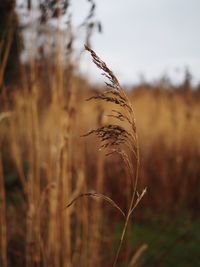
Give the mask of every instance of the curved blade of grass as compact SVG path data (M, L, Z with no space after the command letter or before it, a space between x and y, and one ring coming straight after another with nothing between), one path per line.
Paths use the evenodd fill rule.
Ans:
M70 207L72 205L79 199L83 197L90 197L99 198L104 200L109 203L115 208L125 217L125 214L119 206L110 198L102 194L94 192L90 192L86 193L83 193L79 195L75 198L68 204L65 207L65 209Z

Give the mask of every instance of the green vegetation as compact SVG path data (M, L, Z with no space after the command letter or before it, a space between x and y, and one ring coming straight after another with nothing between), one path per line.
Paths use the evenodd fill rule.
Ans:
M200 223L199 219L195 219L191 218L189 214L184 214L180 213L170 216L167 214L153 215L148 219L143 220L139 222L134 223L132 227L129 231L129 241L132 245L135 250L143 244L147 244L148 246L140 260L138 266L143 267L151 267L155 266L170 267L198 267L200 263L200 253L199 255L200 247ZM116 229L116 235L119 236L121 227L119 224Z

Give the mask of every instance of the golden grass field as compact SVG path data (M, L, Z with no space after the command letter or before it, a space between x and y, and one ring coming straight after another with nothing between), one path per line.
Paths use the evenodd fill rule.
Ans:
M122 88L118 79L109 68L90 47L90 40L95 28L101 33L101 24L95 17L95 1L89 1L89 11L79 28L74 27L69 7L69 1L53 1L38 1L38 20L21 25L21 37L17 35L17 29L20 19L26 21L28 17L4 0L3 13L7 25L0 17L0 29L5 28L0 37L0 267L170 267L200 267L199 253L200 235L199 225L200 193L200 86L193 87L188 71L181 85L175 86L169 81L166 87L162 82L153 84L142 83L131 88ZM84 49L77 52L73 45L79 35L83 36L87 52L97 67L103 72L102 83L106 80L109 84L95 85L87 78L77 74ZM59 23L62 16L67 16L66 28L60 30ZM31 1L27 1L26 14L33 15ZM27 53L25 62L19 59L23 50ZM33 34L35 41L30 38L25 38L26 33ZM53 20L58 22L57 26L47 23ZM44 39L40 46L39 37ZM22 50L20 41L25 44ZM13 69L14 75L8 72Z
M1 267L12 266L27 266L64 267L77 266L89 267L98 266L112 266L117 247L116 226L124 220L117 210L100 198L91 197L82 197L68 208L64 209L67 204L81 194L88 192L95 192L103 194L110 198L122 209L127 212L130 195L130 183L127 179L127 171L121 159L117 155L105 156L105 152L99 149L99 141L94 136L80 137L90 130L110 123L116 119L107 116L115 105L109 102L93 100L89 102L85 100L95 94L94 87L84 79L73 75L73 71L57 66L53 74L50 67L44 70L35 62L27 72L25 68L21 70L22 75L20 83L7 85L1 92L0 137L1 154L0 163L0 261ZM127 94L132 103L135 115L141 155L140 159L139 182L137 190L140 194L146 186L148 191L141 200L135 212L135 221L145 220L165 214L172 216L186 210L192 216L197 216L200 205L199 197L200 189L200 167L199 163L200 155L199 123L200 119L199 91L189 90L166 90L153 86L142 85L132 90L128 90ZM136 266L146 249L146 245L138 243L135 248L131 247L129 239L124 240L118 261L118 266ZM132 223L132 218L127 232L131 231Z

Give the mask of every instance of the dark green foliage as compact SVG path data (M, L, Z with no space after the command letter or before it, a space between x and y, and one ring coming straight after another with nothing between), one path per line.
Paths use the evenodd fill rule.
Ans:
M133 225L129 231L128 236L129 242L133 243L132 244L133 252L137 250L142 244L148 244L148 249L144 253L139 262L138 267L155 267L153 266L161 267L196 267L200 266L200 257L199 253L200 245L200 235L199 220L191 218L188 213L184 213L181 211L175 215L163 214L161 213L153 218L152 215L149 218L143 219L139 222L133 224ZM122 226L118 225L116 231L118 238Z

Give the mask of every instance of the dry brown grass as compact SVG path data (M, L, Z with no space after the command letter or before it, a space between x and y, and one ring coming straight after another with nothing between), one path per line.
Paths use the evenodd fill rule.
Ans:
M101 266L106 263L110 267L113 256L112 248L115 238L112 234L116 220L121 220L117 211L112 211L110 207L102 201L93 201L84 198L66 210L62 208L78 195L93 190L108 196L123 210L128 211L127 206L130 201L130 193L131 185L119 158L112 156L106 159L103 151L97 151L98 143L95 137L85 139L79 136L96 125L97 133L101 138L105 130L107 141L112 139L114 146L119 138L124 146L124 138L132 138L121 128L109 126L114 119L128 127L129 122L122 113L121 107L116 109L116 103L101 101L102 91L100 95L100 105L94 99L89 106L84 100L90 97L91 93L79 92L79 88L85 87L87 92L89 87L73 77L71 83L73 92L58 99L56 88L51 91L56 93L46 105L41 104L41 83L36 79L31 90L21 90L13 94L12 105L8 102L5 109L6 113L1 113L1 203L1 266L24 266L26 261L27 266L39 265L48 266L81 266ZM145 198L143 206L165 211L174 209L178 209L184 205L197 212L199 205L199 165L200 151L198 122L200 115L197 93L193 92L188 95L176 92L158 92L145 90L133 92L134 106L141 143L142 164L140 189L147 184L149 192ZM10 173L14 173L11 188L8 181ZM116 110L108 115L107 109ZM14 201L8 202L9 197L15 197ZM109 218L115 218L111 223ZM134 254L130 249L130 255ZM124 261L124 257L119 260Z
M41 92L41 82L37 77L38 72L37 65L33 64L31 68L31 76L32 82L29 88L25 82L28 77L24 76L24 82L20 91L16 91L6 105L11 110L9 117L2 117L1 124L1 149L2 153L1 166L1 204L1 246L2 266L19 265L21 261L26 266L69 266L77 266L77 262L82 261L87 266L87 251L88 243L84 237L88 230L88 209L85 207L85 212L81 212L82 216L77 216L82 208L82 206L63 211L67 201L86 189L84 158L84 145L80 140L76 122L76 108L77 99L75 78L66 94L64 87L64 69L58 68L58 72L51 80L50 101L44 106L42 102L45 92ZM17 184L17 191L20 197L9 211L5 199L5 194L6 172L10 171L11 167L14 174L13 182ZM17 217L17 210L21 217L18 222L19 224L15 227ZM15 247L15 238L19 244ZM8 170L2 168L5 164ZM18 254L19 260L15 259ZM8 255L8 265L6 260ZM71 161L75 158L75 162Z
M80 266L85 267L112 266L114 254L116 253L114 265L127 262L131 267L142 251L143 245L135 254L127 243L121 248L132 212L144 193L143 188L147 185L149 193L144 197L144 206L154 210L175 211L183 207L195 212L200 208L199 195L199 161L200 157L199 124L200 113L199 104L199 92L181 92L143 89L124 93L116 77L90 48L95 63L106 73L110 81L107 88L94 95L89 84L73 74L73 68L64 69L58 59L54 61L46 59L43 67L36 61L31 62L30 67L22 69L22 83L18 85L10 85L1 92L0 141L1 152L0 171L0 265L4 267L11 266ZM122 220L125 213L125 224L117 254L113 248L116 240L114 229L118 221ZM141 178L138 184L139 156L137 133L140 137L141 163ZM79 201L64 210L66 205L78 197ZM91 129L88 134L95 134L87 138L79 137ZM96 150L99 143L99 138L101 151ZM138 187L141 194L136 193ZM135 119L137 117L137 132ZM12 87L12 94L8 89ZM91 197L96 199L91 202ZM90 197L79 197L89 195ZM118 257L121 250L121 257Z
M122 245L124 240L130 218L134 210L146 192L145 188L140 195L137 190L139 175L140 160L139 151L139 146L137 133L135 120L135 116L133 108L123 89L121 87L116 77L113 73L92 49L86 46L86 48L90 53L94 62L99 69L103 71L103 75L107 77L110 83L105 83L109 89L94 96L89 98L88 101L94 99L113 103L116 105L116 109L112 110L113 114L107 115L118 121L118 124L110 124L104 125L84 135L87 136L94 134L99 138L101 143L100 148L108 150L107 157L108 155L117 154L121 158L125 165L127 172L127 179L130 179L128 186L130 201L129 199L127 214L121 210L119 206L111 199L101 194L93 193L89 193L81 194L66 207L68 207L81 197L86 196L99 197L111 203L113 207L117 208L125 218L125 221L117 251L114 259L113 266L115 267L117 264ZM129 127L125 128L124 125L120 125L119 122L126 122ZM117 111L118 107L122 107L122 111Z

